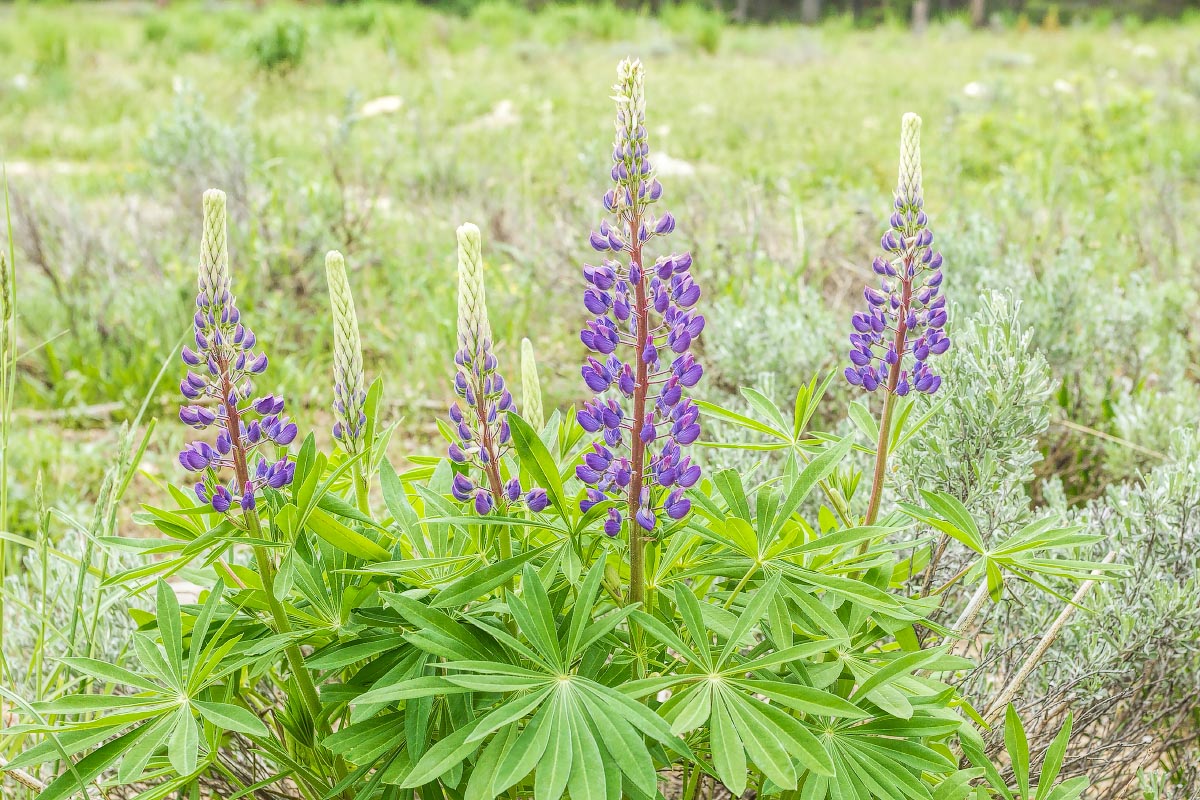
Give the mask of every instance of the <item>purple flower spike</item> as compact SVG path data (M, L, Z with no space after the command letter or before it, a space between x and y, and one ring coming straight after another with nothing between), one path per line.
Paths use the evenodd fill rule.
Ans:
M592 353L580 371L586 386L597 395L576 414L582 428L603 438L576 469L576 477L589 487L580 507L585 511L604 499L624 499L625 514L610 508L603 527L606 534L617 537L626 517L638 523L630 529L631 585L638 591L640 578L632 575L640 558L639 531L653 532L663 511L674 520L686 515L691 507L677 484L684 469L692 486L700 479L700 469L684 459L679 449L700 437L699 411L684 394L704 375L691 349L705 327L705 317L694 309L702 293L691 272L693 261L690 253L663 254L649 260L644 248L674 231L678 222L670 212L652 213L651 207L663 197L663 187L652 171L645 119L642 64L625 60L619 67L614 93L617 104L611 175L614 185L606 191L602 204L608 215L588 238L591 248L614 255L600 267L584 264L584 306L592 316L580 334L581 341ZM614 258L627 255L626 264Z
M926 359L945 353L951 344L943 329L948 319L945 296L940 295L942 255L932 250L933 238L923 206L919 142L920 118L908 113L903 121L900 176L890 221L891 229L885 233L880 243L887 256L875 258L871 270L882 277L879 288L864 287L867 310L854 313L850 321L855 332L850 335L849 367L843 372L848 383L871 392L881 388L900 397L915 391L931 395L941 386L941 378L931 372Z
M265 353L249 354L257 339L243 324L232 293L227 250L225 198L222 192L211 190L204 195L205 216L198 289L193 320L196 349L184 347L180 358L189 368L203 365L205 376L189 370L179 388L187 402L178 412L181 422L200 430L216 425L215 447L203 442L190 442L179 454L179 463L189 471L201 473L201 480L193 487L198 499L220 513L227 513L236 506L256 524L257 492L263 488L280 489L292 482L295 466L285 458L270 464L260 457L256 472L252 477L248 466L255 449L269 442L284 448L298 436L298 427L283 416L284 399L272 394L254 398L253 377L264 373L269 362ZM227 487L220 482L225 469L231 469L235 478Z
M502 466L512 441L512 431L507 414L514 409L513 398L499 369L499 362L492 350L492 336L486 308L481 235L476 225L464 224L457 229L459 291L458 337L460 345L453 358L456 369L453 385L455 392L465 402L452 404L448 413L456 439L448 446L447 455L451 461L477 471L481 478L477 483L460 472L453 480L452 495L461 502L473 499L475 511L483 516L499 505L502 513L523 500L532 511L543 511L548 505L547 493L535 487L523 496L519 478L513 477L506 482L502 479ZM611 287L604 268L590 267L585 273L595 288L589 289L584 301L606 308L611 301L606 291ZM612 379L612 366L595 359L583 368L585 379L606 386Z

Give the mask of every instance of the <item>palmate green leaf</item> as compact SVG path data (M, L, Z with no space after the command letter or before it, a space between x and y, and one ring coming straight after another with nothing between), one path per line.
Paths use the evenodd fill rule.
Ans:
M1029 776L1030 758L1029 747L1023 725L1011 702L1006 709L1004 731L1004 740L1010 758L1013 771L1021 798L1029 798Z
M749 387L743 387L740 392L754 410L767 419L778 431L783 432L788 430L789 426L778 406L764 394L756 389Z
M879 435L878 424L870 411L863 402L855 400L851 403L848 410L848 414L851 420L867 441L877 441Z
M961 770L939 782L932 792L933 800L966 800L973 792L970 784L984 774L982 769L973 768Z
M670 712L666 714L666 719L671 725L672 734L682 735L698 728L708 721L712 711L713 685L709 682L698 682L677 693L672 699L679 698L670 708Z
M468 737L467 741L478 741L487 737L496 731L519 721L533 713L550 695L552 689L547 687L527 695L517 695L513 698L488 714ZM504 689L492 689L484 691L507 691Z
M567 504L559 471L552 455L535 430L528 423L515 413L509 413L506 417L510 427L514 448L519 456L522 468L533 477L535 484L545 489L552 505L564 519L570 519L573 513Z
M134 696L105 694L78 694L68 695L51 700L34 703L32 707L37 713L45 715L80 714L101 711L108 711L124 708L156 708L168 706L174 701L159 694Z
M704 416L724 421L746 429L778 439L785 443L790 442L791 438L784 430L777 430L769 425L765 424L747 416L734 412L712 403L700 400L694 400L695 404L699 407Z
M160 635L172 675L180 685L183 680L183 654L182 625L179 604L174 592L164 580L159 579L157 583L156 608Z
M570 776L573 759L573 752L571 740L572 717L569 696L566 691L560 691L548 722L551 730L546 749L534 772L534 800L558 800L565 790Z
M914 519L935 529L954 539L975 552L981 554L986 553L986 546L981 536L936 515L916 505L901 502L897 503L897 507L906 514Z
M810 771L823 775L834 775L833 761L819 739L797 719L774 705L762 702L756 698L748 698L742 697L743 701L756 709L759 714L774 723L776 735L783 741L789 753L797 759Z
M400 788L415 788L431 782L457 766L471 753L478 749L478 742L469 738L482 719L478 719L457 729L430 747L411 769L400 784Z
M107 769L137 743L150 729L150 724L143 724L128 731L96 749L70 767L55 779L41 792L36 796L35 800L64 800L84 791L87 785Z
M717 665L723 667L734 652L735 648L742 642L751 629L759 623L765 615L770 601L777 594L781 579L781 575L775 574L757 591L753 593L749 601L738 616L735 624L717 660Z
M415 630L407 636L411 641L418 642L422 648L438 656L449 659L490 661L493 655L492 651L476 633L468 627L452 619L445 613L404 595L390 592L381 592L380 597L412 624Z
M724 702L719 694L714 694L710 719L710 747L714 768L721 781L736 798L744 794L747 783L747 763L745 749L729 712L725 707Z
M596 561L588 571L579 589L577 597L571 612L568 635L564 653L565 662L572 663L581 648L581 640L585 630L592 619L592 614L597 594L604 576L605 563L602 559Z
M496 772L491 789L494 797L500 795L530 773L541 759L546 750L552 730L552 725L547 721L559 701L557 694L549 702L542 705L502 757Z
M320 508L315 506L308 509L306 524L307 528L332 546L344 552L370 562L388 561L391 557L390 552L364 535L353 530Z
M194 700L190 702L205 720L215 725L221 730L241 733L250 736L267 736L268 732L266 725L248 709L233 704Z
M1038 785L1036 791L1035 800L1046 800L1050 795L1063 763L1072 727L1072 715L1068 712L1063 725L1049 746L1044 757L1040 772Z
M643 741L630 726L613 719L609 708L603 707L591 693L581 692L580 698L597 733L600 745L611 757L620 771L627 777L633 786L645 796L654 797L657 786L657 777L652 759Z
M819 375L815 375L807 385L801 385L797 392L793 412L793 441L798 441L815 413L829 386L837 372L832 370L818 385Z
M385 504L393 519L403 532L411 537L416 535L419 522L419 518L409 502L401 480L394 468L387 460L383 459L380 463L378 476Z
M572 766L567 785L571 800L604 800L608 796L605 763L599 747L586 718L580 715L571 718L571 736Z
M526 564L523 571L521 597L510 596L508 602L509 609L521 630L529 640L533 646L551 667L560 672L564 669L563 657L559 647L555 622L546 591L536 572L530 565Z
M737 694L723 689L721 693L724 706L738 726L742 736L742 741L752 762L772 781L779 786L789 790L795 788L798 774L788 751L788 744L770 718L756 710L755 706Z
M115 731L109 728L98 729L75 729L64 731L48 737L13 757L7 764L6 770L25 769L42 764L48 761L68 758L93 747L113 736ZM14 725L5 729L6 733L12 733Z
M305 659L306 666L314 670L341 669L363 660L372 658L407 645L406 640L400 634L382 634L384 635L362 637L343 642L337 642L314 653Z
M745 689L747 693L761 695L778 704L806 714L851 719L865 719L871 715L848 700L832 693L799 684L770 680L741 679L729 681L733 685Z
M392 684L375 685L372 689L355 698L358 704L383 704L425 697L467 693L470 690L466 687L457 686L443 676L422 675Z
M823 452L808 463L788 489L775 517L769 528L770 538L774 540L785 523L807 498L815 486L830 475L847 455L853 443L853 436L846 436L828 447Z
M118 769L118 780L123 784L132 783L141 777L151 759L164 745L173 728L174 720L167 715L153 723L149 723L150 730L129 748L122 757Z
M198 752L200 736L199 726L192 714L190 706L184 705L179 708L175 715L174 727L168 738L167 754L172 767L179 775L189 775L196 771L199 760Z
M464 792L463 800L493 800L495 796L492 789L503 756L516 740L518 735L518 725L510 724L495 735L483 749L473 769Z
M502 585L519 572L526 563L547 550L553 545L546 545L491 564L479 570L469 572L446 587L434 599L431 607L443 609L459 607L488 593Z
M692 652L705 672L712 672L714 667L709 653L707 628L704 624L700 602L691 589L685 582L680 582L675 585L674 592L677 607L684 622L688 635L696 649L681 651L677 648L677 652Z
M906 653L890 660L857 686L851 698L870 696L877 688L885 686L893 680L910 674L914 671L942 657L945 653L946 647L942 646L919 651Z
M717 472L713 477L713 484L717 488L732 514L736 517L747 522L751 521L751 511L745 490L739 473L732 469L725 469Z

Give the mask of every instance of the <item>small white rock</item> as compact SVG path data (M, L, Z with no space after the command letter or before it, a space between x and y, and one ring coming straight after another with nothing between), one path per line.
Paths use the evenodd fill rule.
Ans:
M360 111L361 116L366 117L371 117L386 114L396 113L402 108L404 103L402 97L395 95L379 96L364 103Z

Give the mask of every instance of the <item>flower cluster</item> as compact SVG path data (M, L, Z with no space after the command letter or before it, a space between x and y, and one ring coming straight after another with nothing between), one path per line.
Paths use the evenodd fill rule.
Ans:
M269 362L265 353L255 351L256 335L243 324L233 298L228 264L225 193L212 189L204 194L204 226L195 319L195 348L183 347L182 360L191 369L179 386L187 403L180 408L179 419L199 431L217 427L215 442L193 441L178 454L183 468L200 474L194 490L198 498L223 514L236 504L246 511L256 508L256 492L266 487L279 489L293 481L294 465L286 457L259 455L252 474L249 466L251 455L269 444L285 448L297 437L298 427L284 415L284 400L272 394L254 398L253 377L263 374ZM222 482L221 473L228 468L235 474L227 484Z
M930 370L928 358L945 352L951 343L944 331L947 316L945 295L940 295L942 255L932 250L933 237L923 205L920 156L920 116L906 113L902 125L900 176L889 230L880 241L886 256L876 258L871 268L881 277L880 289L868 286L863 292L868 308L852 315L850 365L844 373L848 382L872 392L881 387L899 397L915 391L933 395L941 385L941 378Z
M458 440L448 447L449 459L460 464L472 464L483 471L486 485L480 485L463 473L456 474L451 491L458 501L472 501L478 514L488 514L499 502L512 503L524 500L530 510L537 512L547 508L548 497L544 489L534 488L524 494L517 478L502 482L499 462L510 446L512 436L506 414L514 408L513 398L498 370L498 360L491 350L491 330L487 315L480 233L475 225L465 224L458 228L459 286L458 349L454 358L457 369L453 388L463 402L451 404L448 414Z
M655 530L660 512L675 520L687 515L691 504L683 493L700 479L700 470L682 450L700 436L699 410L683 391L698 383L704 370L688 350L704 329L705 319L694 308L701 293L691 274L692 258L688 252L660 257L647 268L642 248L653 239L669 235L677 224L669 212L656 217L648 209L661 198L663 190L652 169L645 125L644 72L640 61L622 61L614 91L617 104L616 135L613 147L611 177L614 184L603 197L604 208L611 214L588 239L593 249L609 256L599 265L585 264L583 303L594 316L581 333L582 343L593 352L582 368L583 381L596 395L577 415L583 429L603 436L575 472L589 488L581 506L584 511L613 496L627 495L628 513L645 532ZM613 537L623 526L623 512L610 507L604 530ZM627 266L617 259L627 254Z
M356 454L363 442L367 419L364 408L366 394L361 344L356 313L344 259L341 253L331 250L326 256L326 270L331 302L334 333L334 410L336 418L332 434L348 453Z

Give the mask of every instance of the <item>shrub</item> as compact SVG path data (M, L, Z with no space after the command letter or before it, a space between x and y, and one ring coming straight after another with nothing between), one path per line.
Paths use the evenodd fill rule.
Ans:
M303 62L308 40L308 32L303 22L295 18L284 16L276 17L260 27L250 38L250 51L259 69L271 73L283 75L297 69Z

